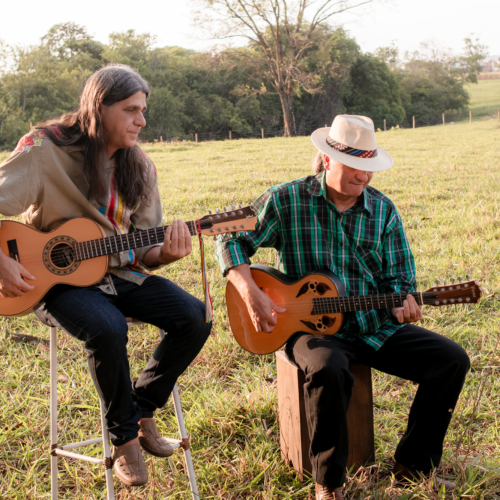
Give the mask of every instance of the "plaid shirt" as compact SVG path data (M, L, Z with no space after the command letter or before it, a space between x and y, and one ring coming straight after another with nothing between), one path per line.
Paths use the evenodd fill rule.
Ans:
M298 278L308 273L323 269L330 270L338 276L345 286L346 294L352 296L391 293L407 293L415 290L415 264L400 216L391 200L372 187L367 187L354 206L342 214L326 196L325 174L323 173L269 188L252 204L257 210L258 222L255 230L245 235L223 235L217 240L216 255L224 275L232 267L243 264L250 264L250 257L261 247L271 247L276 249L276 267L289 276ZM377 351L386 340L402 326L391 314L390 310L347 312L345 324L337 336L350 340L360 338Z

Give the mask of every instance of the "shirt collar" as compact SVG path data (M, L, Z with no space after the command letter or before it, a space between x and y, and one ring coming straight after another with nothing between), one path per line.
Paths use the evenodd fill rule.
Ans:
M308 192L314 196L322 196L327 202L331 203L326 196L326 171L324 171L311 178L308 184ZM372 216L374 212L373 199L366 187L361 196L356 203L351 209L355 212L358 212L364 210Z

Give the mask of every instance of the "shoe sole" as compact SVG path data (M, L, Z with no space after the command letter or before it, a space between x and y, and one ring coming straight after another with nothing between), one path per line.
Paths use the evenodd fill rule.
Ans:
M149 482L149 478L144 482L132 482L129 480L125 478L114 468L113 468L115 475L121 483L127 486L133 487L137 487L142 486L148 483Z
M142 449L147 453L158 458L167 458L173 455L173 451L167 455L163 454L160 454L150 449L147 445L143 444L143 440L139 437L139 442Z

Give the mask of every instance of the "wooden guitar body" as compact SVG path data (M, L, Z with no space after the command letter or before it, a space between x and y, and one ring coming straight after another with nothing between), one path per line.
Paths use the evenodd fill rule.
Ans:
M272 299L276 305L287 309L284 313L278 314L277 323L272 332L257 332L254 327L246 304L230 281L226 288L226 301L231 328L235 338L242 347L250 352L258 354L267 354L277 350L296 332L325 335L334 335L342 328L344 313L359 311L378 310L385 310L402 307L409 294L413 296L419 306L427 305L435 307L465 305L478 303L482 295L482 288L476 280L456 283L454 277L451 284L438 284L425 291L421 291L353 296L346 296L343 284L336 275L328 271L313 272L299 279L295 280L268 266L255 265L250 268L254 280L262 291Z
M28 314L36 308L46 292L56 284L66 284L83 287L92 285L99 281L106 273L108 260L107 255L80 261L69 258L64 258L65 253L71 248L73 243L102 238L106 235L98 224L89 219L79 218L70 220L52 231L47 233L38 231L18 222L2 220L0 228L0 246L5 254L19 261L37 280L32 281L26 280L29 284L34 285L35 289L29 292L22 297L12 298L5 298L0 295L0 316L18 316Z
M36 288L28 292L23 297L9 298L0 297L0 316L18 316L27 314L35 310L49 289L58 284L65 284L82 287L93 285L102 279L108 268L108 255L163 243L168 225L108 236L95 221L84 218L76 218L67 221L51 232L44 233L14 221L0 221L0 246L5 254L21 263L36 279L28 282ZM224 213L217 209L215 215L211 212L200 219L185 222L192 236L205 235L210 236L232 232L251 231L255 229L257 218L252 206L243 207L231 205L228 210L224 206Z
M337 276L327 270L310 274L296 280L290 278L271 267L260 265L252 265L250 269L253 278L261 290L269 296L278 306L287 308L286 312L278 315L277 324L271 333L257 332L253 325L245 303L233 285L229 281L226 290L226 300L230 324L234 337L241 346L248 351L258 354L267 354L275 351L285 344L292 334L299 331L316 334L327 335L333 335L339 331L343 322L343 313L332 313L321 315L311 315L313 304L312 298L323 297L323 298L345 296L344 286Z

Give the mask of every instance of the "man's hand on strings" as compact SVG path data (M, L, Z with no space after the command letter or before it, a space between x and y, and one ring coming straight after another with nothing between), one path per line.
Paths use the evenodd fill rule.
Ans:
M408 295L406 299L403 303L403 307L393 308L391 311L394 317L401 323L415 323L421 320L423 315L421 306L418 305L416 301L412 295Z
M257 332L272 332L278 321L278 314L284 313L286 309L279 306L266 294L259 288L253 279L248 264L242 264L229 270L228 279L237 289L247 307L253 325Z
M28 292L35 288L22 279L35 280L35 277L30 274L24 267L15 260L7 256L0 250L0 296L12 298L25 296L24 295Z
M191 253L192 249L192 241L190 232L187 225L180 219L173 221L172 225L168 226L165 232L165 238L164 243L160 249L160 253L159 257L162 264L169 264L185 257Z

